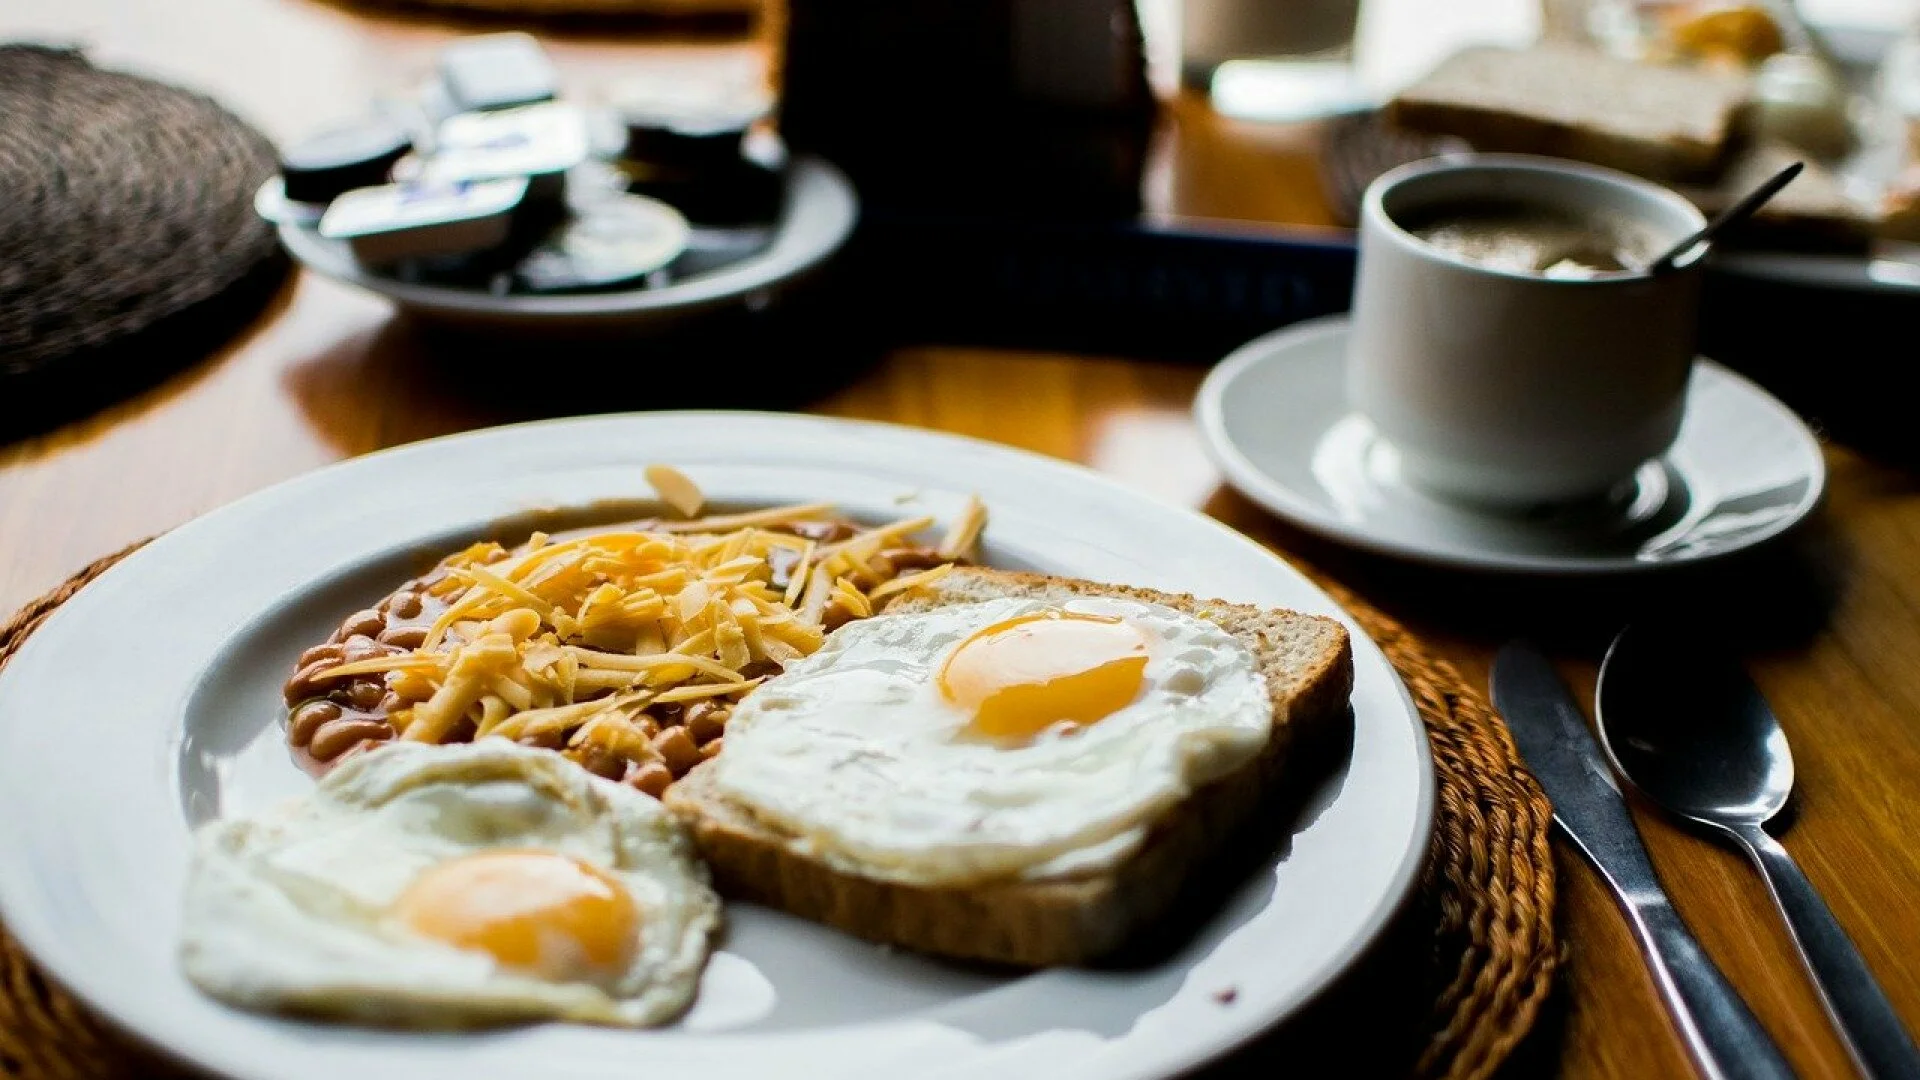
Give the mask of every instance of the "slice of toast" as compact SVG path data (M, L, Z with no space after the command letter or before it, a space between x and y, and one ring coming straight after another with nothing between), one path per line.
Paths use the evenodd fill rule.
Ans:
M1542 44L1522 50L1479 45L1458 52L1389 103L1386 114L1397 126L1462 137L1477 149L1558 156L1619 169L1654 180L1668 181L1712 176L1722 164L1750 90L1745 78L1715 71L1639 63L1572 46Z
M1725 248L1744 247L1829 252L1865 249L1880 217L1872 208L1850 194L1841 176L1803 154L1783 145L1763 142L1738 147L1720 177L1708 185L1676 188L1711 217L1792 162L1801 161L1805 169L1743 225L1730 229L1716 243Z
M904 613L1004 597L1064 601L1077 596L1116 596L1157 604L1212 622L1235 636L1254 654L1272 706L1272 737L1252 762L1198 790L1150 826L1144 843L1117 865L1050 878L1020 879L962 887L927 887L880 880L845 872L794 848L788 836L714 790L707 767L698 767L668 791L666 804L687 820L723 894L767 904L869 939L935 954L1036 967L1087 962L1112 951L1169 906L1196 867L1221 847L1234 828L1251 817L1278 780L1291 748L1302 735L1345 722L1353 678L1351 645L1345 628L1332 619L1121 586L977 568L962 568L894 599L882 613Z

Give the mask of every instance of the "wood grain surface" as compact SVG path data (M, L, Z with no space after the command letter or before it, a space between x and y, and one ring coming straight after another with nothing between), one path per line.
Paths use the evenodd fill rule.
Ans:
M1799 764L1800 802L1784 841L1825 895L1908 1021L1920 1027L1920 658L1920 482L1912 473L1830 446L1831 494L1819 519L1785 544L1747 560L1690 576L1626 585L1515 583L1423 572L1337 551L1280 525L1228 490L1203 456L1186 410L1202 370L1096 357L925 347L897 349L860 374L805 389L800 406L835 415L879 418L983 437L1087 464L1174 503L1203 509L1291 556L1317 562L1423 633L1479 680L1496 645L1519 632L1549 643L1584 692L1605 639L1626 618L1684 618L1745 656L1784 721ZM354 454L527 415L527 409L461 390L457 360L394 320L383 301L301 274L244 337L156 389L83 422L0 448L0 610L10 610L99 555L173 526L268 484ZM9 0L0 6L0 38L85 41L98 62L138 69L205 89L282 140L356 113L374 92L402 92L428 70L433 50L462 27L430 19L358 12L315 0ZM1689 1071L1622 923L1595 876L1567 855L1562 920L1572 956L1558 1004L1512 1072L1592 1080L1684 1076ZM1639 808L1649 849L1680 909L1805 1077L1847 1076L1845 1058L1826 1025L1760 882L1732 852L1683 832ZM1189 99L1172 109L1147 186L1156 212L1324 225L1310 130L1223 122ZM566 80L588 86L639 59L675 64L757 65L759 54L726 40L646 29L645 33L568 32L548 39ZM1363 999L1328 1017L1318 1047L1375 1037Z

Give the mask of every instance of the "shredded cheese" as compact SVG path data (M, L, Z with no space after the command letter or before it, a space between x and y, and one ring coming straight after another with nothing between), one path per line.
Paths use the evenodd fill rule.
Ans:
M659 713L703 702L727 707L788 664L817 650L834 625L872 615L885 598L936 579L972 553L984 515L975 499L934 549L915 540L934 520L923 516L867 527L836 521L830 504L812 503L700 518L705 498L682 473L657 465L646 476L663 501L687 517L555 540L540 532L512 551L489 541L454 553L418 584L438 610L419 649L334 666L326 677L382 675L401 703L388 714L402 739L441 743L496 735L602 754L645 768L658 764ZM930 568L904 574L895 566L904 548L907 566ZM830 543L809 536L845 536Z
M679 512L682 516L691 518L697 516L704 504L704 496L695 484L684 474L670 466L653 465L647 467L644 474L649 484L664 502Z

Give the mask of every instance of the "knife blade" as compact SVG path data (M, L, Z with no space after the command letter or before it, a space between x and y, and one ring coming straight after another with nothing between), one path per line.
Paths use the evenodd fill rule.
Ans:
M1786 1080L1795 1076L1777 1047L1678 916L1651 865L1620 790L1577 705L1549 661L1529 645L1511 642L1497 653L1492 672L1492 696L1526 762L1553 804L1555 824L1607 882L1629 923L1659 991L1699 1072L1713 1080Z

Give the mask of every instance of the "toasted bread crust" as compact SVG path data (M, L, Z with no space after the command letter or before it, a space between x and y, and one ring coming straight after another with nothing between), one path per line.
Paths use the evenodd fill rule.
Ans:
M896 598L886 612L916 611L992 597L1121 596L1165 606L1214 622L1243 641L1256 656L1273 708L1273 730L1267 745L1252 762L1199 790L1152 826L1144 844L1117 867L1059 878L957 887L918 886L853 875L788 847L787 837L713 791L706 766L698 767L669 791L666 804L687 820L723 894L773 906L868 939L937 954L1026 966L1084 963L1112 951L1172 902L1195 867L1215 852L1234 828L1249 818L1278 779L1299 734L1343 720L1352 686L1351 644L1344 628L1333 620L1148 590L1027 574L969 568Z
M1639 63L1565 45L1541 45L1523 49L1475 45L1452 55L1424 79L1400 93L1387 106L1388 119L1399 126L1459 136L1483 151L1506 151L1556 156L1608 166L1657 180L1680 180L1710 175L1723 160L1749 90L1744 79L1715 72Z

